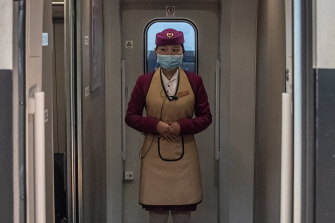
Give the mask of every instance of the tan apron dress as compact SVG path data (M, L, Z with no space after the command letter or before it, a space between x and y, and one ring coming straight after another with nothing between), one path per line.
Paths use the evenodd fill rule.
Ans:
M141 164L140 197L140 204L149 205L180 205L195 204L202 201L202 194L201 179L199 161L197 146L193 135L188 135L180 136L176 142L169 142L158 136L148 134L145 138L142 150L143 157ZM194 110L195 97L188 79L184 71L179 68L179 84L176 95L179 99L169 101L163 89L160 74L160 67L154 74L146 98L146 112L148 117L154 117L166 122L172 122L182 118L192 118ZM175 161L165 161L162 159L171 160Z

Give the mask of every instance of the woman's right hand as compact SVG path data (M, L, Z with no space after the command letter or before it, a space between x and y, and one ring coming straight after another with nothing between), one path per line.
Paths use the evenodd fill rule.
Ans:
M168 141L174 141L178 138L177 137L174 133L175 132L172 132L169 124L162 121L159 121L159 122L156 127L158 132L162 137Z

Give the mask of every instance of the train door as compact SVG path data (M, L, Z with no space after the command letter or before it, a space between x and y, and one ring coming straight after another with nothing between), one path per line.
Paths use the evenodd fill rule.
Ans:
M123 3L121 8L122 12L121 23L122 37L122 43L125 44L122 50L124 81L130 95L132 89L139 75L145 73L145 56L147 32L151 27L160 23L170 23L172 27L178 30L183 23L192 24L190 32L194 32L195 37L195 49L198 53L198 57L196 61L199 75L202 77L209 97L209 101L213 117L215 117L215 75L218 70L219 46L219 7L218 3L192 3L191 5L179 4L176 3L172 17L165 17L168 13L165 6L161 4ZM196 136L199 149L204 199L193 216L192 222L218 222L218 174L218 154L215 154L214 135L214 122L208 129ZM141 207L138 203L139 173L140 162L139 157L140 146L143 140L143 136L130 128L126 128L126 151L124 151L125 166L125 171L134 171L134 180L124 182L124 223L141 222L147 222L148 215ZM185 44L190 44L191 39L186 39Z
M38 0L39 1L28 1L26 4L26 26L25 41L26 45L25 50L25 108L26 112L25 135L26 196L22 195L21 199L26 199L26 222L52 222L54 218L53 205L53 157L52 134L52 128L53 124L52 117L52 51L51 42L52 44L51 17L51 5Z
M65 31L64 16L64 2L53 2L52 7L52 16L53 50L52 54L53 60L53 90L53 138L54 180L54 200L55 222L66 222L72 219L72 214L67 210L71 210L71 203L69 202L71 193L69 191L70 186L68 183L72 182L68 178L69 163L67 162L71 156L68 149L67 144L68 140L66 114L67 114L66 107L66 97L68 97L68 89L65 88L67 79L65 73L65 55L65 43L64 36Z

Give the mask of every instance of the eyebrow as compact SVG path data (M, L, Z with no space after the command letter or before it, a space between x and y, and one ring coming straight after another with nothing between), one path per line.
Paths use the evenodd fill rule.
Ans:
M179 45L173 45L172 48L178 48L182 46ZM160 45L157 47L167 47L171 45L169 45Z

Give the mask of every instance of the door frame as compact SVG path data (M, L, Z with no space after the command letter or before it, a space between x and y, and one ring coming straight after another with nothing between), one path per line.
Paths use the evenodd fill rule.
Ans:
M199 73L206 72L204 76L208 75L207 79L204 80L205 85L207 84L213 88L209 88L210 93L208 92L211 96L215 94L214 87L215 87L215 66L219 58L220 52L220 48L219 39L220 33L219 29L220 25L220 11L217 3L210 2L212 3L195 3L189 10L185 4L181 3L176 4L176 8L180 6L179 10L182 11L181 16L172 17L161 17L164 12L164 7L157 4L149 5L149 3L143 6L136 3L125 3L122 8L126 10L135 10L131 12L137 16L142 18L140 23L140 28L136 29L135 33L142 33L140 38L138 34L136 34L136 39L134 36L134 49L136 46L136 41L138 41L137 45L140 53L139 55L145 55L146 48L145 45L145 31L152 21L159 20L164 20L162 21L171 20L192 21L192 23L196 24L197 29L200 29L200 27L206 28L210 20L213 26L209 28L212 30L215 26L214 38L209 39L215 41L215 47L210 46L210 49L207 49L208 45L204 41L200 47L198 43L198 52L202 50L204 54L205 50L207 54L209 51L215 50L215 53L211 54L210 58L206 62L210 63L211 68L204 68L208 65L205 63L205 53L203 58L198 64L200 67ZM204 187L206 183L211 186L207 188L215 188L215 201L212 197L212 193L210 196L212 198L206 201L211 205L210 207L214 206L215 202L215 209L216 215L213 214L214 218L218 219L219 213L219 207L218 205L219 201L218 192L219 188L218 184L219 182L218 178L214 181L211 176L210 181L204 181ZM214 153L216 152L212 146L211 148L211 154L213 151L213 157L211 155L203 159L203 161L210 159L214 160L210 165L210 169L214 168L210 175L218 176L219 172L218 168L219 168L218 162L215 158ZM155 11L149 16L141 17L137 12L137 10L144 10L144 11L152 7ZM123 52L123 56L127 56L128 61L133 60L135 54L130 52L125 49ZM202 17L206 19L198 20L196 16L199 11L199 9L204 11L202 16L210 16L208 17ZM210 135L210 139L214 138L214 124L207 133L203 133ZM142 66L145 67L145 61L140 60L136 61L136 68L141 63L141 67L138 68L143 70ZM202 34L198 34L198 39L205 38L207 33L203 32ZM214 111L215 100L211 97L211 107ZM132 38L128 32L127 36L123 36L122 42L127 39L123 38ZM132 85L134 80L134 76L131 76L132 80L128 80L128 84ZM128 71L128 74L131 75L136 75L134 71ZM127 168L132 169L135 167L129 165L129 162ZM129 18L124 22L129 22L133 20ZM123 23L123 27L127 26L127 23ZM206 163L204 162L202 166L205 167ZM129 129L128 132L134 131ZM201 69L201 63L203 63L203 65ZM205 151L203 149L200 153ZM207 189L205 192L209 193ZM135 24L139 26L139 23ZM143 53L140 50L144 50ZM198 137L204 137L199 135ZM203 148L208 148L204 146ZM130 159L133 161L133 158ZM137 176L137 173L134 174ZM214 147L214 140L213 145ZM136 141L137 144L137 138Z
M294 133L294 166L293 199L293 223L309 222L308 223L314 222L315 214L315 151L316 140L315 135L315 92L315 77L313 69L313 13L314 1L292 0L293 8L293 81Z
M65 77L66 117L66 136L67 140L66 145L67 185L67 213L69 222L83 222L82 215L83 217L82 209L83 205L82 200L82 133L82 121L81 117L82 112L81 85L81 76L76 74L81 74L81 32L80 1L73 0L65 1L64 14L64 19L65 63Z

